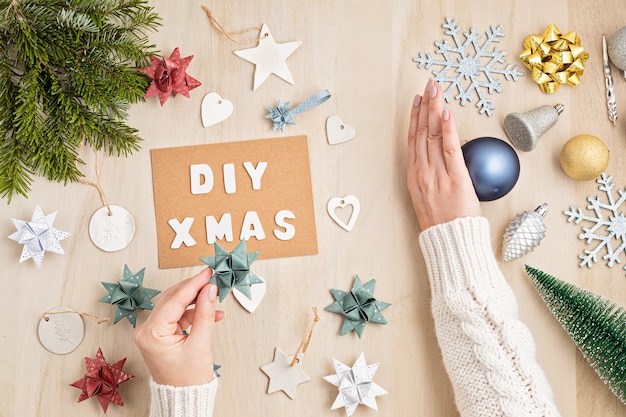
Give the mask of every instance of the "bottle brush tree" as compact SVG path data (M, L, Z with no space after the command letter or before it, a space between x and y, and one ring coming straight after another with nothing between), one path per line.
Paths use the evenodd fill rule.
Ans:
M626 311L623 307L602 296L558 279L546 273L526 265L526 270L548 308L570 336L585 358L604 382L619 399L622 403L626 404Z
M59 182L75 181L81 176L79 152L83 144L116 156L126 155L138 149L140 140L137 130L125 124L129 104L142 100L150 80L137 69L149 64L149 56L156 53L155 46L149 43L148 34L160 25L160 18L146 0L0 0L0 196L10 201L15 193L27 196L34 174Z

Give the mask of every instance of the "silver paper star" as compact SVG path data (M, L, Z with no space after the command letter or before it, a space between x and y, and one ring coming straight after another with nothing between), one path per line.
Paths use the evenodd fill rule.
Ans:
M267 25L263 23L258 45L254 48L234 51L236 55L245 60L255 64L254 83L253 89L256 90L267 78L272 73L293 85L294 81L285 60L303 43L299 41L288 42L279 44L275 42Z
M273 125L272 130L280 129L282 132L287 124L296 124L289 106L290 102L283 103L280 99L278 105L279 106L268 108L269 113L264 117L273 120Z
M377 411L376 397L387 394L385 390L372 381L379 365L378 363L370 365L366 364L364 353L361 353L353 366L349 367L333 358L336 374L323 377L326 381L338 387L339 392L334 402L331 407L331 411L344 406L348 416L351 416L359 405L362 404Z
M70 236L67 232L60 231L52 227L54 221L57 213L56 211L46 216L38 204L30 221L11 219L15 226L17 231L7 237L8 238L24 245L20 258L20 263L32 258L37 267L41 267L42 262L45 252L51 252L59 254L65 254L60 244L61 241Z
M267 393L272 393L281 390L293 400L296 394L297 386L302 383L310 381L310 377L303 372L302 365L303 354L299 353L297 361L292 367L293 355L287 355L281 351L277 346L274 355L274 362L261 366L261 370L269 377L269 383Z

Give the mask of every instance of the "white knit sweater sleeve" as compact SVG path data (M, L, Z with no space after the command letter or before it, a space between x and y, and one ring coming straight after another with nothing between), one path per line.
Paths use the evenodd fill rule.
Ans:
M518 318L517 303L513 292L500 271L491 247L488 221L482 217L466 217L431 227L421 233L419 240L427 266L432 294L432 310L437 335L445 366L452 383L457 407L462 417L560 416L553 401L551 388L543 372L537 363L534 341L529 330Z
M177 387L159 384L150 378L151 403L150 406L150 417L211 417L213 414L213 407L218 385L218 379L217 377L207 384L181 387Z

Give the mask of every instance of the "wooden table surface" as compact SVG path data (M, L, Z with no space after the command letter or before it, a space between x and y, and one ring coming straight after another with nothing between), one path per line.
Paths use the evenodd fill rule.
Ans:
M127 322L98 324L85 319L85 339L74 352L60 357L45 350L38 341L36 328L43 312L61 305L102 317L113 317L113 307L97 301L105 294L100 282L119 280L125 263L135 270L146 267L146 287L163 289L200 271L201 267L162 269L158 267L150 149L308 134L319 254L310 256L256 261L252 269L269 283L265 300L254 314L247 313L229 297L222 305L228 316L215 332L214 358L222 367L215 416L343 416L344 410L329 410L338 390L321 378L333 372L332 358L351 365L362 351L369 363L381 362L374 381L390 393L378 399L379 413L360 405L356 416L456 416L451 388L442 364L429 307L430 289L417 238L419 232L405 187L405 144L410 106L415 92L421 92L431 73L411 61L420 52L434 52L434 42L445 38L442 27L446 16L456 18L463 32L474 26L481 35L492 25L502 25L505 36L497 47L508 52L506 62L520 66L526 74L516 82L503 82L501 93L492 95L496 108L492 117L480 115L472 103L462 108L456 100L448 105L458 121L463 141L484 135L505 138L502 121L509 112L524 112L541 105L563 103L566 110L532 153L519 152L522 173L514 190L502 199L481 205L491 223L492 244L499 254L503 229L516 214L548 202L547 236L532 254L500 266L519 299L520 314L535 336L538 359L552 385L557 404L563 416L622 416L626 411L586 363L571 340L548 311L523 270L526 263L626 305L626 277L621 265L610 268L599 262L591 268L579 268L578 256L587 247L578 237L581 228L567 222L563 209L586 206L586 196L599 194L595 181L577 182L564 175L557 160L563 143L575 134L590 133L603 139L610 150L609 172L619 188L626 185L626 83L613 66L619 118L617 128L607 120L601 53L601 34L611 35L625 24L621 2L572 0L508 2L490 0L425 2L418 0L215 1L182 2L151 0L164 25L151 37L165 56L179 46L183 55L195 55L188 72L203 83L188 99L178 95L161 107L155 97L132 107L129 124L138 128L143 139L142 149L126 159L100 155L101 183L110 203L126 207L136 217L137 233L129 248L113 253L102 252L90 242L87 227L91 214L102 205L94 188L78 183L65 186L37 178L27 199L19 197L1 208L0 234L7 237L15 230L10 218L29 219L38 203L46 214L59 211L54 226L72 235L61 243L66 255L47 254L39 270L31 260L18 264L22 247L9 239L0 239L1 289L0 316L0 416L102 416L96 400L77 403L79 391L68 385L84 374L84 356L93 357L100 346L109 362L127 357L125 369L136 377L120 388L126 406L110 406L107 416L148 415L148 372L132 339L132 328ZM542 93L518 58L525 37L541 32L552 22L564 32L576 30L590 55L580 86L562 86L554 96ZM304 43L287 61L296 85L272 76L254 92L252 88L253 65L236 57L232 51L248 47L233 43L212 27L200 4L208 5L228 32L268 24L277 42L300 40ZM356 273L364 280L377 279L376 298L393 304L384 312L388 325L368 325L361 340L353 333L339 337L341 317L322 310L333 301L329 289L349 289ZM300 385L293 401L282 393L266 394L268 380L258 367L272 361L275 346L293 354L310 323L312 305L322 312L303 365L312 382ZM282 133L273 130L263 114L279 99L297 102L326 87L333 95L327 103L302 115ZM360 197L361 214L351 233L336 226L325 211L328 198L350 194ZM199 120L202 96L215 90L236 105L230 119L205 129ZM325 118L335 113L358 130L355 140L331 147L325 139ZM84 149L85 175L93 178L93 153ZM137 323L144 322L149 312L140 312ZM239 39L255 39L252 31Z

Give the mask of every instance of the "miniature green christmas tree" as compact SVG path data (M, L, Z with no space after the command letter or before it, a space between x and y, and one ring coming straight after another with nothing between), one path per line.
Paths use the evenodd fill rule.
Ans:
M625 309L608 299L590 291L560 280L542 271L526 266L526 270L535 285L548 308L568 333L583 355L603 381L619 399L622 403L626 404L626 313Z
M9 203L13 194L27 195L34 174L59 182L75 181L82 175L77 165L81 163L78 155L81 145L85 144L109 154L126 155L139 148L137 130L125 124L129 104L142 99L150 80L136 69L148 64L150 56L156 52L154 45L149 44L147 32L154 30L160 25L160 18L144 0L0 0L0 196L7 197Z

